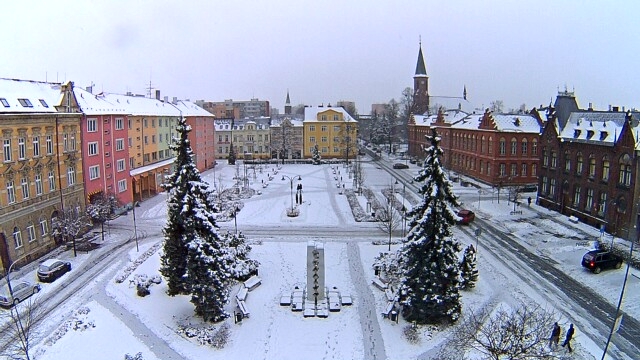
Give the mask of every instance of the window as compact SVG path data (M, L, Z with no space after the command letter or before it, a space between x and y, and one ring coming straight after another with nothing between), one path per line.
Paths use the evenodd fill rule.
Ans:
M334 147L333 150L334 153L339 153L340 151L341 150L337 147Z
M31 224L27 226L28 240L30 242L32 242L36 240L36 233L35 226L32 224Z
M542 179L542 190L541 188L542 194L548 194L548 179L545 175Z
M589 176L590 178L594 178L595 177L596 167L596 161L594 156L592 155L590 155L589 160Z
M327 120L327 116L325 115L321 115L321 119L322 121L326 121Z
M549 195L553 197L554 195L555 197L556 185L556 180L555 178L551 178L550 181Z
M555 150L551 150L551 168L556 168L557 166L557 154Z
M118 159L116 163L117 165L117 171L120 172L124 171L125 169L125 160L123 159Z
M43 187L42 180L42 176L40 173L36 173L38 174L35 174L35 181L36 195L39 196L43 194Z
M610 176L610 160L609 162L608 157L605 156L603 159L603 169L602 180L604 181L608 181Z
M499 176L503 176L502 177L506 176L506 164L502 163L500 165L500 169Z
M89 167L89 170L90 180L94 180L100 177L100 169L98 165L93 166Z
M20 137L18 138L19 154L19 158L20 160L24 160L26 156L26 141L25 137Z
M533 139L531 148L532 152L533 155L537 155L538 151L537 150L538 148L537 143L537 139Z
M533 163L535 164L532 164L531 169L531 176L537 176L537 164Z
M18 99L19 103L24 107L32 108L33 106L29 99L27 99L21 98L23 99Z
M170 140L169 139L169 134L165 134L165 139L168 144Z
M148 136L144 136L144 144L147 145L148 143Z
M4 139L3 144L4 157L4 161L7 162L11 161L11 139Z
M517 140L514 138L512 138L511 141L511 155L517 155Z
M123 118L116 118L115 121L115 129L118 130L123 130L124 128L124 122Z
M90 156L94 156L98 154L98 142L91 142L89 143L88 144L88 155Z
M325 132L328 131L328 126L324 125L321 126L321 131Z
M327 142L327 138L326 136L322 136L321 138L321 142L325 143Z
M152 119L152 128L155 128L156 127L156 123L155 119ZM161 120L160 121L161 123Z
M16 202L16 198L14 184L12 180L8 181L7 181L6 185L7 191L7 200L8 204L12 204Z
M564 155L565 163L565 164L564 168L565 172L570 172L571 168L571 155L569 151L565 151Z
M315 136L311 136L309 139L310 143L315 143L316 141L316 140Z
M56 190L55 179L55 175L53 170L50 170L48 174L49 186L49 191L52 192Z
M501 155L505 155L506 153L506 141L504 138L500 138L499 145L499 154Z
M521 176L525 177L526 176L527 176L528 165L525 163L523 163L521 167Z
M40 156L39 141L39 136L35 136L32 138L33 150L33 156L36 157Z
M7 98L0 98L0 103L2 103L2 105L6 108L10 107L10 106L7 100L5 99Z
M310 125L309 128L310 131L315 131L315 125Z
M145 119L143 119L145 129L146 128L148 128L148 121L145 117Z
M97 120L95 119L88 119L87 122L87 132L97 132Z
M481 153L485 153L485 136L482 136L480 144L480 146L481 150L480 148Z
M40 221L40 228L41 236L43 237L47 235L48 231L47 221L43 219L43 220Z
M605 192L601 192L600 194L600 198L598 204L598 214L599 216L603 216L606 210L607 195Z
M49 155L53 154L53 148L52 135L47 135L46 138L46 151L47 155Z
M528 149L528 144L527 139L522 139L521 145L521 149L522 155L527 155Z
M124 150L124 139L122 138L118 139L116 139L116 151L120 151Z
M486 166L486 173L488 176L491 175L491 163L488 162Z
M23 200L25 200L29 198L30 196L28 180L27 179L23 177L21 180L21 187Z
M121 193L126 191L127 189L127 183L126 179L123 179L118 181L118 191Z
M339 132L341 130L340 127L341 126L334 126L333 129L334 132Z
M593 189L589 189L587 190L587 194L586 201L585 210L590 211L591 211L592 208L594 203L594 191Z
M620 157L619 164L619 185L630 186L632 172L632 168L630 156L627 154L625 154Z
M543 166L546 167L549 165L549 158L548 153L546 148L543 148L542 153L543 151Z
M578 206L580 202L581 191L581 187L580 186L576 186L574 190L574 196L573 203L574 207L578 207Z
M581 153L578 153L577 157L576 170L576 174L581 175L583 171L583 157Z
M45 100L43 99L39 99L39 101L43 107L47 108L49 107Z
M21 231L16 227L14 227L13 234L13 235L15 246L16 249L21 248L23 245L21 234Z
M68 134L64 133L66 134L63 134L63 151L65 151L65 152L69 150L69 145Z
M517 176L517 164L513 163L515 164L511 164L511 168L510 175L513 177Z
M69 166L67 170L67 174L68 186L71 186L75 184L76 180L76 176L75 167L73 166Z
M152 144L155 144L156 142L156 135L152 135Z

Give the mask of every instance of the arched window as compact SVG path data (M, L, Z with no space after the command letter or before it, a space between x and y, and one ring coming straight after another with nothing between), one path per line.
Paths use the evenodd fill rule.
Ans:
M574 190L574 194L573 205L574 207L578 207L580 202L581 194L581 189L580 185L575 185Z
M534 138L532 141L532 147L531 145L532 155L537 155L538 151L537 139Z
M557 154L555 150L551 150L551 168L556 168L557 166Z
M578 153L577 156L576 169L576 173L579 175L581 175L583 171L583 165L584 160L583 159L583 155L580 153Z
M506 142L505 138L500 138L499 143L499 154L501 155L505 155L506 153Z
M596 160L593 154L590 154L589 159L589 176L590 178L594 178L595 177L596 169Z
M623 154L619 160L619 185L630 186L631 178L631 157L627 154Z
M564 168L565 172L569 172L571 169L571 155L569 151L567 149L564 153L564 157L565 163Z
M493 154L492 139L492 137L489 137L488 142L488 147L487 151L488 153Z
M542 153L543 157L543 165L544 167L548 167L549 165L549 155L546 147L543 147Z
M528 151L528 140L525 138L523 138L521 142L521 149L522 155L527 155Z
M608 181L610 176L610 162L608 156L604 156L603 158L602 167L603 168L602 179L604 181Z
M517 155L517 140L516 138L512 138L511 141L511 155Z
M485 138L484 134L481 138L480 147L481 148L480 151L481 153L485 153Z

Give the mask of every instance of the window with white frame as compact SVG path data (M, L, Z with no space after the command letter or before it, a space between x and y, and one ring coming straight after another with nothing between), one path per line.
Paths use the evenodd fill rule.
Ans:
M39 141L39 136L33 136L32 140L33 150L33 156L36 157L40 156Z
M89 156L93 156L98 155L98 142L89 142L88 145L88 154Z
M7 196L7 200L8 204L12 204L16 202L16 198L14 184L13 180L10 180L6 182Z
M28 241L31 242L35 241L37 239L36 234L35 226L32 224L28 225L27 227Z
M337 125L333 127L333 131L335 132L339 132L341 130L339 125Z
M46 151L47 155L49 155L53 154L53 146L52 135L46 135Z
M118 159L116 162L117 167L117 171L120 172L124 171L125 169L125 164L126 164L124 159Z
M124 139L122 138L118 139L116 139L116 151L123 151L124 149Z
M324 132L328 131L328 126L326 125L322 125L321 127L321 131Z
M64 152L69 151L69 137L67 133L63 134L63 150L66 151Z
M590 211L591 211L594 203L594 190L592 189L587 189L587 193L586 200L585 210Z
M122 118L116 118L115 121L115 128L116 130L120 130L124 129L124 119Z
M39 225L40 223L40 232L42 237L46 236L48 232L47 220L45 219L41 219Z
M10 162L12 159L11 151L12 153L11 146L11 140L10 138L5 138L3 141L4 162Z
M127 183L126 179L123 179L118 181L118 191L121 193L126 191L127 189Z
M97 132L97 119L93 118L89 119L87 119L87 132Z
M76 149L76 140L75 133L72 133L70 136L71 143L71 147L70 149L71 151L75 151Z
M581 188L580 186L576 186L574 190L574 199L573 204L576 208L579 205L581 197Z
M42 180L42 176L40 173L36 173L34 178L35 180L36 195L39 196L43 194L43 187Z
M28 199L30 196L28 180L24 177L22 178L21 179L21 187L23 200Z
M52 192L56 190L55 178L55 174L53 170L50 170L48 173L49 191Z
M26 158L26 138L21 136L21 137L18 138L19 154L19 159L22 160Z
M99 165L94 165L96 166L90 166L89 169L90 180L94 180L99 178L100 176L100 170Z
M75 167L73 166L69 166L67 170L67 174L68 186L71 186L75 184L76 182L76 176Z
M327 142L327 138L326 136L322 136L321 138L321 142L325 143Z
M21 232L18 227L14 227L13 233L13 237L16 249L21 248L23 245L21 234Z

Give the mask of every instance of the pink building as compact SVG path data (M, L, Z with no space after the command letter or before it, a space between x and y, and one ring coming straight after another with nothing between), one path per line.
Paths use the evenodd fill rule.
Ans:
M111 102L101 94L97 95L75 86L73 92L78 111L83 113L81 123L82 149L86 202L90 202L93 196L102 193L115 195L122 206L132 203L132 190L128 189L129 177L129 170L128 120L127 110L120 104Z
M215 134L214 115L193 103L187 101L179 100L174 104L181 114L186 119L186 123L191 127L191 131L189 135L190 144L194 155L194 162L197 168L201 172L215 167Z

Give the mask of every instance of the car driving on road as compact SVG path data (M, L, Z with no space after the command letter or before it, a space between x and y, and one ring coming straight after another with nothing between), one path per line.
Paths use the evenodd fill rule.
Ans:
M409 166L403 163L394 163L393 166L394 169L405 169L409 168Z
M608 251L600 250L593 250L586 253L583 257L582 262L582 266L590 270L594 273L597 274L601 272L601 270L614 268L616 269L620 269L622 265L623 259L620 257Z
M63 261L58 259L50 259L43 262L39 267L37 273L38 279L42 282L50 282L54 281L66 273L71 270L71 266L70 262Z
M8 287L5 282L0 290L0 306L6 307L10 307L18 303L35 294L40 291L40 285L31 283L26 281L18 281L16 282L12 282L11 285L13 296L10 295Z

